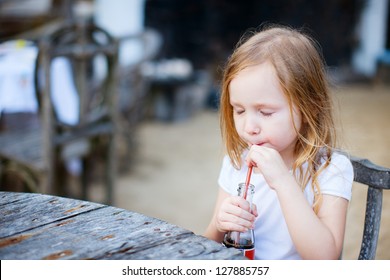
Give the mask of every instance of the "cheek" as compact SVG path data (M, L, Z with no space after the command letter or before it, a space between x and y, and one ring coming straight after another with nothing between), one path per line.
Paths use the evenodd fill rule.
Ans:
M301 113L297 112L294 112L293 115L293 121L292 119L293 124L292 124L293 126L293 130L295 126L295 128L298 133L300 132L303 125L303 122Z
M290 141L298 136L294 127L294 124L298 132L300 130L301 124L300 117L298 116L291 120L291 116L289 112L287 112L284 114L279 116L279 118L272 123L269 127L270 134L274 137L277 142L278 142Z
M241 136L243 129L243 123L242 119L238 118L239 117L235 117L233 118L234 122L234 126L238 134Z

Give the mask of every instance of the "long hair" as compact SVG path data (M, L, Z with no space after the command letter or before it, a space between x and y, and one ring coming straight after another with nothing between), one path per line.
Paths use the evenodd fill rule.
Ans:
M220 103L220 122L222 137L227 152L233 164L237 169L241 168L241 160L242 152L248 148L246 143L240 138L235 128L229 90L230 84L240 71L248 67L257 65L269 61L273 66L282 89L289 103L291 116L293 112L293 104L297 107L302 115L303 122L300 131L296 130L298 137L294 152L295 160L293 167L294 174L300 174L297 179L303 191L310 179L314 195L313 209L318 212L321 202L321 195L318 183L318 174L329 165L331 158L331 153L336 144L336 138L329 87L326 76L325 65L321 50L317 42L311 37L298 30L282 26L269 26L258 32L251 32L246 34L249 38L243 37L228 60L223 75ZM307 168L302 167L307 162Z

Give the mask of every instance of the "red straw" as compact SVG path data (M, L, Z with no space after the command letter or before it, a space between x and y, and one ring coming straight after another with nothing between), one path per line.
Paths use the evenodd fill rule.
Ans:
M252 172L252 170L253 166L251 164L248 168L247 175L245 183L245 187L243 195L243 198L246 199L247 195L248 187L249 189L250 180ZM237 239L235 240L235 244L237 247L240 239L240 232L237 232Z
M244 199L246 199L247 195L248 188L250 183L251 173L252 175L252 170L253 166L252 165L248 167L247 178L246 176L245 186L245 190L243 196Z

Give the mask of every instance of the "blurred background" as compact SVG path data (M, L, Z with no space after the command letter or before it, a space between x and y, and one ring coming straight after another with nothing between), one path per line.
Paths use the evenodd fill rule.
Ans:
M341 147L355 156L366 158L379 165L390 167L390 110L390 21L388 0L299 0L295 1L281 0L260 1L206 0L193 1L178 0L0 0L0 133L5 133L22 124L33 126L40 121L39 110L34 91L34 72L38 42L63 22L92 22L106 31L119 42L116 88L119 94L120 125L124 128L117 138L117 169L111 205L159 218L202 234L211 217L218 188L217 181L223 153L218 120L218 99L221 74L225 62L242 35L249 30L254 30L267 23L278 23L306 29L320 43L328 68L337 115L337 122ZM357 259L363 228L366 188L362 186L354 186L348 217L343 259ZM66 189L61 195L78 198L82 197L78 177L84 171L78 157L70 157L65 162ZM390 194L386 193L384 197L381 229L377 259L390 259ZM105 161L93 156L94 167L89 172L88 201L105 202L105 195L101 176ZM2 176L0 190L29 191L16 175ZM95 60L90 66L97 77L108 70ZM61 101L58 110L64 110L64 118L68 117L74 103ZM69 70L62 68L53 74L63 75ZM68 80L61 76L64 83L61 88L65 93Z

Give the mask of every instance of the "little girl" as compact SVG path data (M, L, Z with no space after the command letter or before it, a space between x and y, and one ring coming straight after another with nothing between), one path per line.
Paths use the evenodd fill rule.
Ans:
M227 154L224 159L218 182L220 186L213 217L205 233L206 237L222 243L226 231L238 231L243 232L250 228L254 228L255 238L255 259L339 259L342 249L348 203L350 199L353 179L352 165L347 157L335 151L335 133L330 96L323 60L318 46L312 38L296 30L285 27L273 26L254 34L239 45L229 59L224 73L220 103L220 123ZM250 213L248 202L237 196L237 185L245 180L248 167L252 165L254 172L251 177L251 182L255 187L253 202L256 206Z

